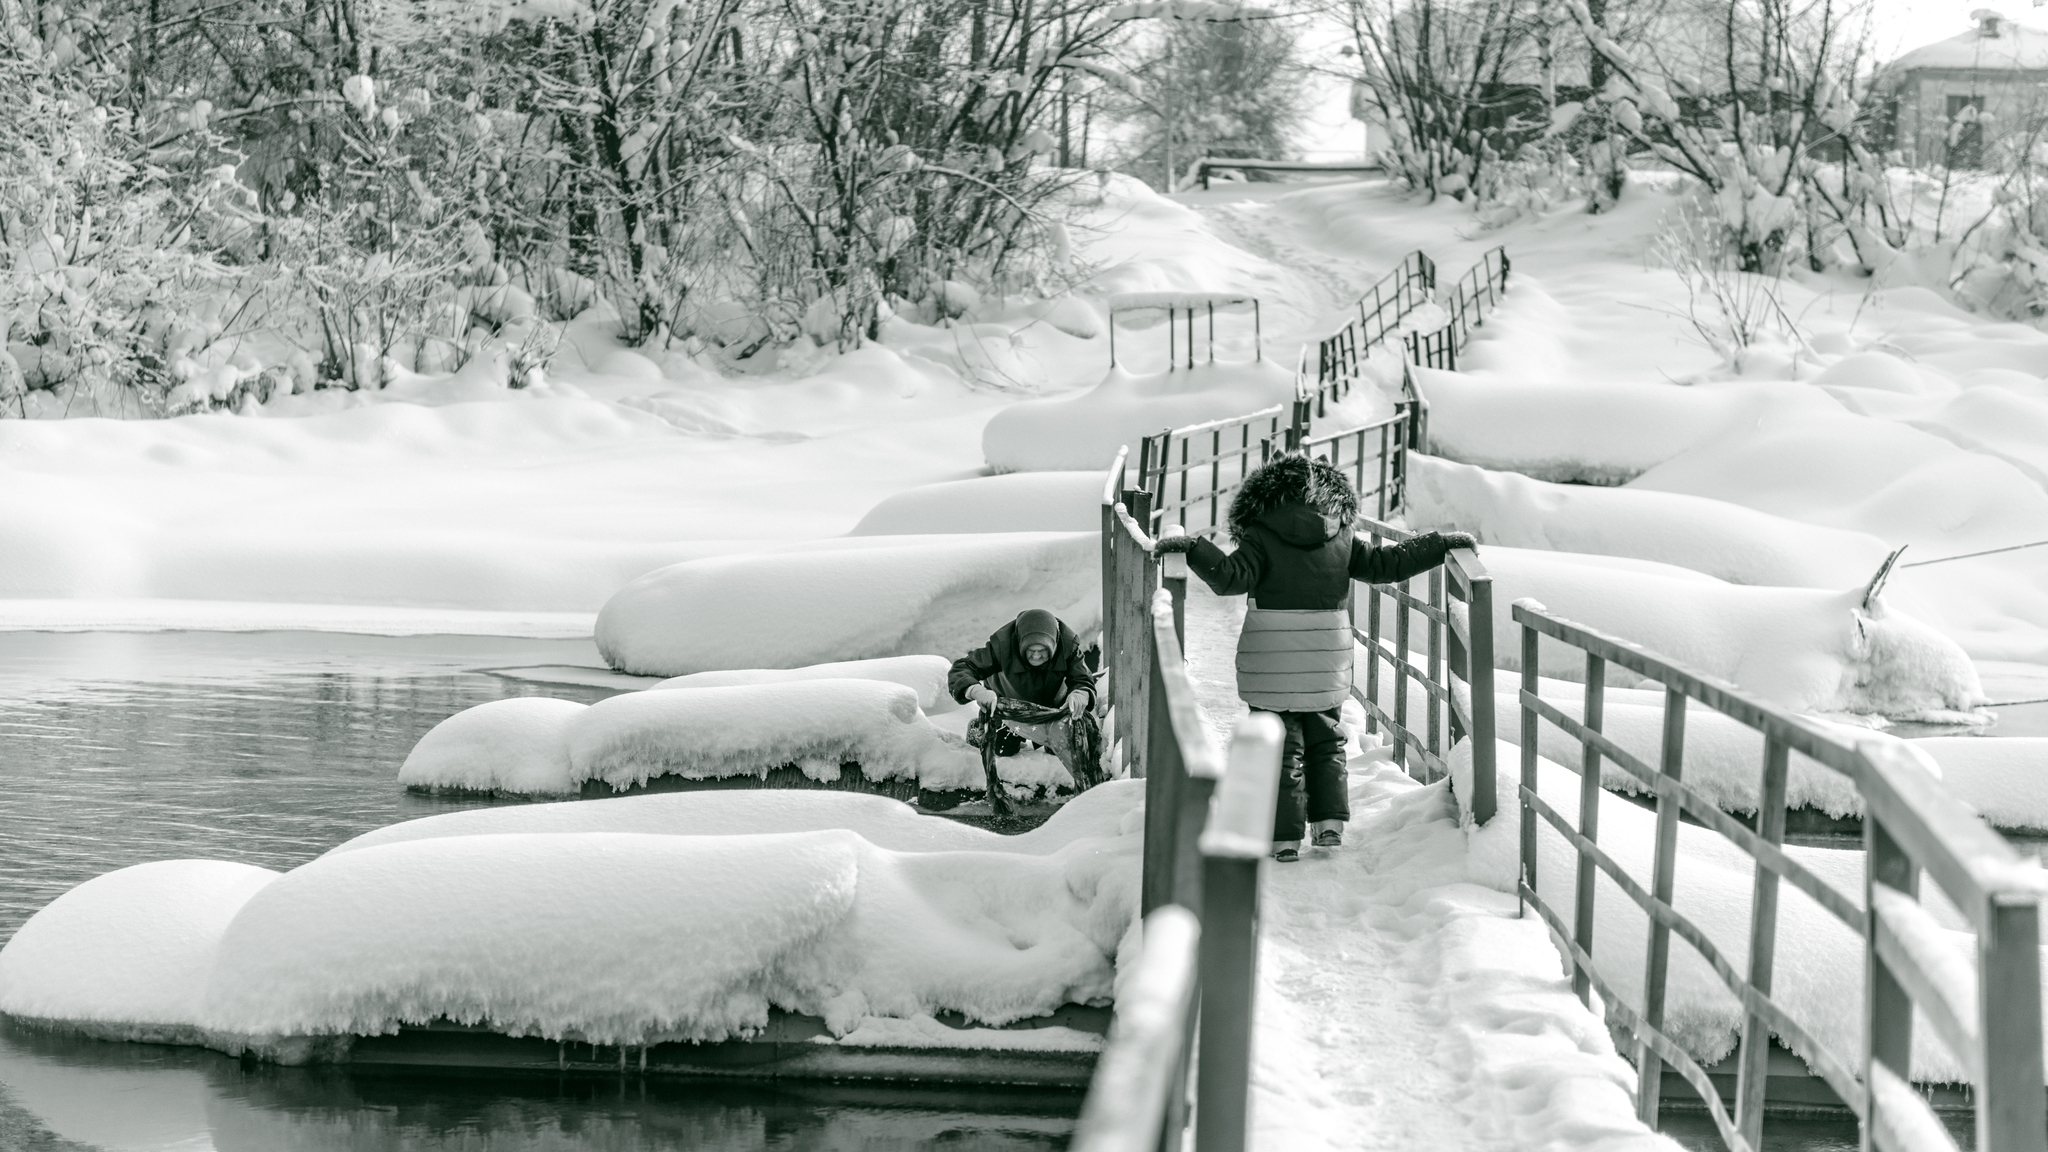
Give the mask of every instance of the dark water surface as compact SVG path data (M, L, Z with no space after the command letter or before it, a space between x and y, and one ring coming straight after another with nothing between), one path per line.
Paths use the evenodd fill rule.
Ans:
M287 870L362 832L406 819L490 802L408 794L396 785L396 772L417 740L442 719L473 705L510 696L545 694L589 703L613 694L606 689L532 684L476 670L526 664L602 664L591 642L441 636L394 638L302 633L0 633L0 883L0 942L62 891L106 871L153 860L205 857Z
M0 633L0 941L69 887L113 869L154 860L207 857L287 870L362 832L401 820L492 802L408 794L395 785L398 768L419 738L443 718L478 703L536 693L591 703L614 693L604 688L531 683L484 672L491 668L602 664L591 642L464 637L389 638L300 633ZM249 1065L205 1050L79 1040L0 1025L0 1150L7 1152L384 1152L635 1152L660 1149L991 1149L997 1152L1064 1148L1080 1105L1075 1092L951 1093L860 1087L747 1085L608 1078L401 1075Z

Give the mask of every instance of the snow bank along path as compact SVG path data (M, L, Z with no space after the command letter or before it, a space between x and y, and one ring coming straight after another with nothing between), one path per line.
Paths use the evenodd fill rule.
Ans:
M822 1018L835 1037L896 1019L916 1029L947 1010L991 1026L1050 1013L1065 1003L1105 1003L1137 907L1142 785L1114 781L1076 798L1032 834L1007 838L912 812L897 801L845 793L740 792L688 793L462 812L383 828L285 874L212 861L168 861L119 870L75 888L32 917L0 953L0 1012L108 1037L155 1037L298 1060L319 1052L306 1038L373 1035L445 1018L506 1032L611 1044L727 1039L764 1026L771 1007ZM1088 1049L1097 1038L1060 1029L1034 1029L1027 1043ZM1017 1038L979 1033L991 1047Z
M854 537L807 542L776 551L689 561L648 572L619 590L598 614L595 639L604 658L620 671L666 676L739 668L783 668L851 659L965 651L985 640L993 625L1031 607L1049 608L1085 639L1100 626L1100 567L1096 532L1012 533Z

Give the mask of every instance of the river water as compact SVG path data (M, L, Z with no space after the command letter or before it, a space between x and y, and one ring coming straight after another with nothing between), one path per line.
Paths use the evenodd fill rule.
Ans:
M532 682L488 669L602 665L591 642L462 637L387 638L305 633L0 633L0 942L69 887L115 868L168 858L228 859L285 871L360 833L401 820L492 802L408 794L395 785L396 771L417 740L447 715L486 701L534 693L594 703L612 689ZM1054 1149L1066 1146L1080 1102L1075 1092L909 1092L893 1089L506 1077L361 1075L338 1069L285 1069L239 1062L204 1050L83 1041L0 1027L0 1150L7 1152L384 1152L638 1152L661 1149Z

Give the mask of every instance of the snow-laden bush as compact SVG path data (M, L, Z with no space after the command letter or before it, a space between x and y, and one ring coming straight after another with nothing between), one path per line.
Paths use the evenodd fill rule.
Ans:
M249 244L254 214L246 191L213 143L203 102L187 111L188 127L163 148L144 147L153 130L103 96L110 78L80 58L70 32L58 29L63 51L44 48L43 40L14 23L11 42L0 49L0 259L0 410L12 415L147 415L161 413L183 381L204 376L203 387L223 395L257 370L253 362L214 372L206 351L239 328L246 297L239 299L229 251Z

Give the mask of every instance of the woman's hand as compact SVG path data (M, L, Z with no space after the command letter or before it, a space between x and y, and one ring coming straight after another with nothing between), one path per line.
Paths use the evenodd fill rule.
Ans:
M969 701L974 702L991 709L998 704L998 696L993 690L984 685L977 684L968 689L966 695Z
M1073 692L1068 697L1066 703L1071 716L1076 719L1086 714L1092 702L1092 697L1084 692Z

